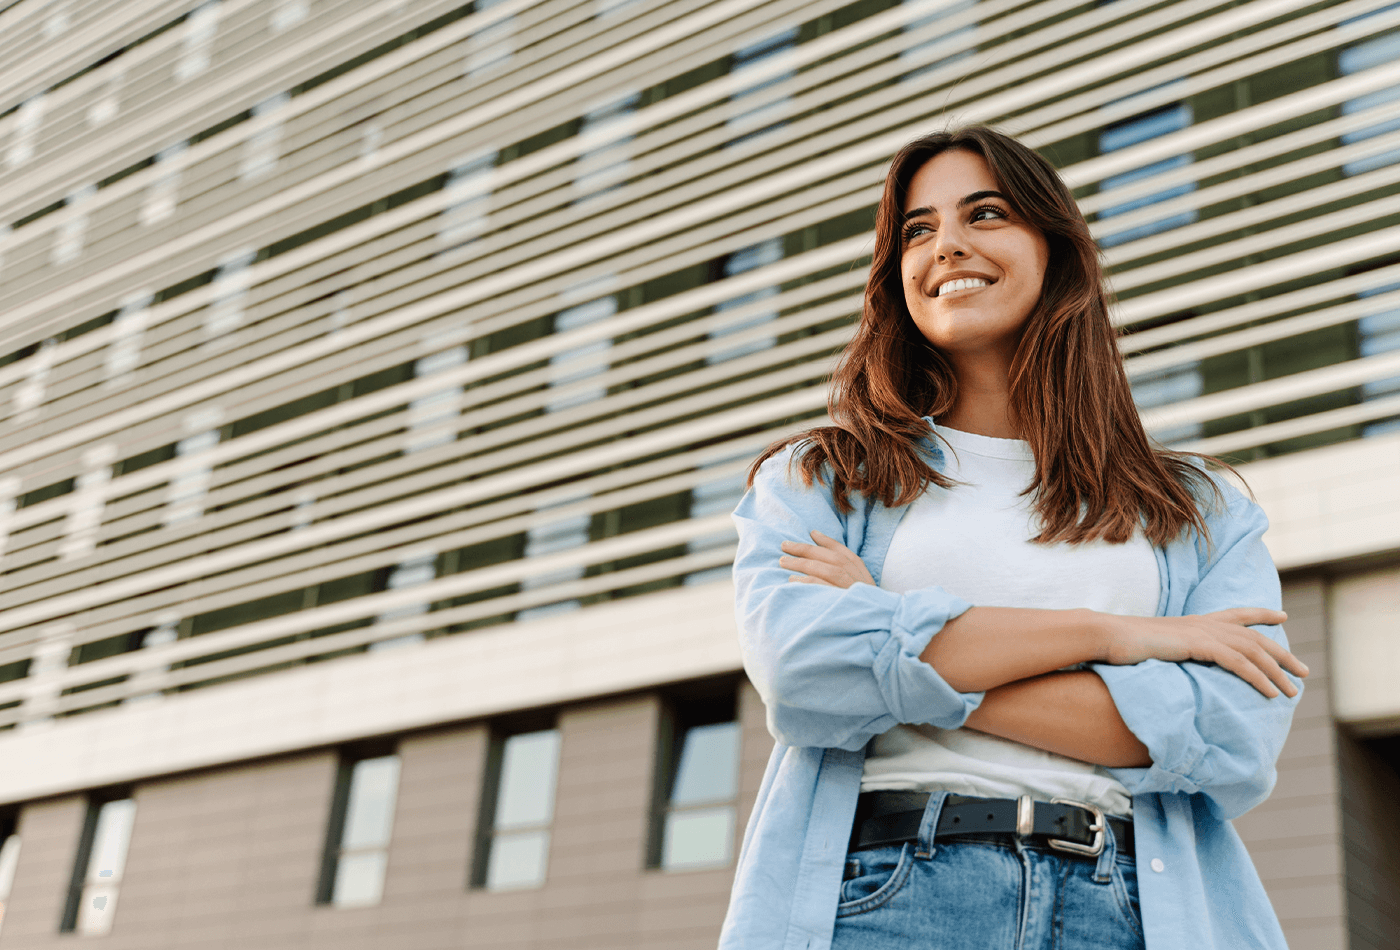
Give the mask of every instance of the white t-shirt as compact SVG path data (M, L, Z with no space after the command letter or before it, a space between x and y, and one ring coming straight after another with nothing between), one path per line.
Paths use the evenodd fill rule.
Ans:
M886 559L880 587L900 593L936 585L976 605L1054 609L1086 608L1119 615L1154 616L1161 588L1155 551L1139 531L1127 543L1037 544L1030 540L1038 531L1030 497L1021 493L1032 483L1035 461L1027 443L935 427L946 444L944 473L960 483L948 489L932 486L913 503L895 531ZM871 741L860 790L946 790L973 796L1005 798L1028 794L1043 801L1058 797L1090 802L1117 816L1131 814L1131 795L1104 768L969 729L946 730L926 725L899 725Z

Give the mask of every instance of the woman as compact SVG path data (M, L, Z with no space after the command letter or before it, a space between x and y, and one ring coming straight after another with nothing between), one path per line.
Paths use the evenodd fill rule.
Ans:
M1283 937L1249 857L1228 822L1265 799L1307 668L1285 649L1277 574L1260 538L1268 525L1260 509L1190 456L1153 449L1142 429L1115 344L1095 245L1069 191L1045 160L1013 140L983 127L921 137L894 157L877 214L876 243L861 322L833 380L832 425L772 446L751 472L751 489L738 507L737 608L747 671L764 699L776 745L744 838L722 948L934 948L1284 948Z

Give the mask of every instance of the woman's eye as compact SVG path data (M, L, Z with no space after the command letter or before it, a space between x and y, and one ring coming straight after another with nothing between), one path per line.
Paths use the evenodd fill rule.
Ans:
M934 231L929 225L920 223L912 223L905 227L903 236L906 243L916 238Z
M1007 217L1006 213L1001 209L994 206L984 206L975 209L972 215L972 220L974 221L1003 219Z

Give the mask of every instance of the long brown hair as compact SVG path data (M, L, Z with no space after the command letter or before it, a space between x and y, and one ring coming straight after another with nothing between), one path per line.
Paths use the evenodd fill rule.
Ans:
M840 511L851 511L850 492L858 492L891 507L911 503L932 484L947 488L955 483L926 462L917 445L931 433L923 417L945 414L957 399L957 380L946 357L919 332L907 310L902 286L900 224L909 185L916 172L940 152L959 148L981 156L1020 217L1045 235L1050 256L1039 301L1028 317L1010 372L1011 412L1035 456L1035 479L1028 488L1041 526L1036 542L1126 541L1141 524L1149 541L1163 546L1190 526L1207 535L1200 502L1220 494L1194 454L1154 448L1143 429L1109 319L1099 250L1074 199L1055 169L1035 151L988 127L970 126L922 136L895 154L877 210L875 243L861 320L834 373L829 408L834 424L784 439L769 447L749 471L750 484L762 461L795 442L794 460L805 483L828 480Z

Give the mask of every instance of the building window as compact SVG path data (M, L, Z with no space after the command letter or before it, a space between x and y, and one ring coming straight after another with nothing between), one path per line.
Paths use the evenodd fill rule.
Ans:
M444 188L452 201L441 212L436 239L442 247L437 253L445 253L470 243L475 240L488 229L492 194L495 183L496 167L498 152L492 149L474 152L461 158L449 172Z
M1392 104L1390 111L1394 117L1366 127L1343 133L1340 137L1345 146L1400 129L1400 84L1374 91L1341 103L1340 109L1343 116L1364 112L1386 104ZM1400 60L1400 29L1341 49L1338 53L1338 72L1344 76L1392 64ZM1400 161L1400 149L1393 149L1343 164L1342 169L1345 175L1356 175ZM1388 10L1394 10L1394 6L1371 12L1366 17L1344 22L1342 28L1364 28L1364 20Z
M575 203L615 190L625 184L630 172L633 137L631 133L617 134L636 112L640 99L639 93L631 92L605 103L584 113L580 119L578 137L587 145L575 161L573 187Z
M1190 104L1178 103L1108 125L1099 134L1099 152L1106 155L1186 128L1194 121ZM1155 218L1148 214L1146 221L1116 231L1109 229L1098 241L1101 247L1111 247L1184 225L1196 220L1197 209L1185 210ZM1189 193L1197 189L1194 180L1145 192L1134 188L1134 196L1101 209L1096 217L1099 222L1152 206ZM1189 152L1146 164L1131 170L1104 178L1099 184L1099 193L1109 193L1191 164L1194 158Z
M734 511L746 490L746 469L733 470L735 462L743 462L752 455L746 452L740 455L718 459L703 465L701 469L722 469L730 472L697 484L690 492L689 518L695 519L729 514ZM694 537L687 544L687 554L698 554L723 548L730 549L736 540L732 528L711 534ZM691 586L729 579L732 575L732 564L726 563L700 570L685 576L684 585Z
M1131 380L1132 393L1139 410L1147 410L1192 399L1202 395L1204 388L1203 376L1199 362L1194 361L1136 377ZM1203 432L1203 425L1197 421L1150 433L1154 439L1164 445L1199 437Z
M469 79L475 79L503 68L513 57L516 47L517 19L512 13L480 29L468 38L466 59L463 65L464 74ZM475 11L479 13L500 5L505 0L476 0Z
M17 815L14 811L0 812L0 932L2 932L6 908L12 887L19 856L21 840L18 834Z
M1357 322L1359 355L1363 357L1375 356L1400 349L1400 307L1391 307L1362 317ZM1400 376L1368 381L1360 387L1362 401L1370 401L1400 396ZM1400 414L1365 424L1362 436L1371 437L1400 431ZM1392 284L1364 291L1356 295L1362 299L1400 291L1400 284Z
M473 882L474 886L497 890L537 887L545 883L558 768L560 733L555 727L493 737L489 753Z
M90 799L74 867L74 873L60 931L94 935L108 934L111 929L137 805L130 795L118 797L109 794Z
M938 30L930 38L914 42L900 51L900 60L910 66L909 71L901 75L901 80L908 80L942 67L970 58L977 50L972 38L976 31L976 20L969 20L963 26ZM978 0L952 0L927 15L907 22L902 29L907 33L917 32L958 14L975 9ZM901 0L902 4L923 4L924 0ZM960 48L954 48L964 43L968 44Z
M543 408L546 413L562 412L600 401L608 394L602 378L611 366L607 358L614 341L606 336L559 351L549 358L549 396ZM550 508L571 508L588 497L587 493L559 500L538 510L542 518L525 532L524 558L542 558L584 547L589 541L593 515L583 511L557 518L549 517ZM605 274L562 289L558 301L565 306L553 316L553 333L560 334L579 330L607 320L619 312L617 294L603 293L616 285L614 274ZM551 590L577 581L586 575L583 563L566 564L521 580L521 591ZM516 621L535 619L577 609L583 604L578 598L559 598L517 611Z
M780 288L770 285L719 303L714 309L718 315L732 310L741 312L732 320L720 324L707 334L712 340L740 333L774 321L779 317L776 309L761 306L761 301L778 296ZM783 238L774 237L736 251L723 258L721 268L723 278L731 278L778 262L784 255ZM706 363L714 364L773 347L777 342L775 336L752 336L734 346L706 355Z
M734 689L730 686L717 693L674 696L664 707L657 762L657 794L649 864L667 870L682 870L728 866L732 858L736 827L741 732Z
M724 144L730 146L750 142L785 125L793 105L791 95L776 97L760 94L765 90L793 77L792 69L768 73L730 95L735 108L725 124L732 137ZM798 28L792 27L735 51L731 56L730 73L739 76L757 68L763 62L788 51L797 46ZM742 102L751 97L755 99L754 103Z
M382 748L360 749L343 757L339 767L333 801L318 903L340 906L364 906L377 904L382 896L400 769L399 756Z

